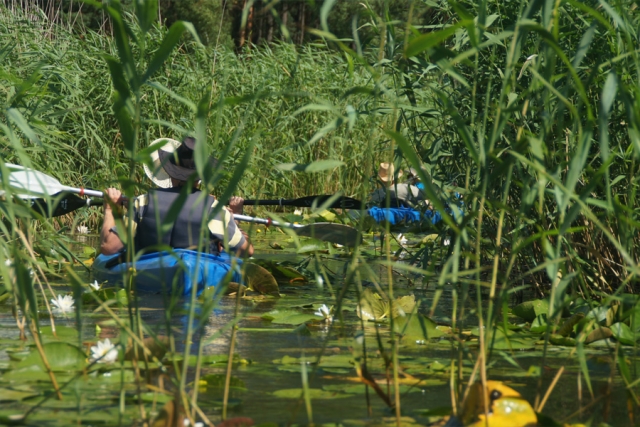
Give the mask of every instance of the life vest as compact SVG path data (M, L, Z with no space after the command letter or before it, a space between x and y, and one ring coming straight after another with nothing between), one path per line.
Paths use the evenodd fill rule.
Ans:
M172 248L193 249L197 247L200 237L203 218L207 218L215 199L209 195L203 196L203 192L196 190L187 195L181 194L181 188L171 188L167 189L155 189L148 194L146 207L142 207L137 213L140 217L137 226L134 241L136 251L143 249L156 247L160 245L166 245ZM180 203L182 206L176 219L168 230L161 232L162 225L165 221L174 203ZM220 241L208 232L204 235L209 237L209 243L203 250L216 254L220 252ZM155 250L148 250L148 252L155 252ZM204 221L205 227L208 221Z

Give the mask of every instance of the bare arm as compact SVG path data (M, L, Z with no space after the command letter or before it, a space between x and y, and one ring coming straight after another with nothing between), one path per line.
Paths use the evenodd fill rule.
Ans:
M116 226L116 225L112 207L118 204L121 198L121 193L118 189L110 188L105 191L104 220L101 231L100 242L100 253L104 255L112 255L120 251L124 246L118 235L111 229Z
M250 257L252 256L254 252L254 248L252 244L250 242L247 233L241 230L242 234L245 236L245 240L244 244L235 252L239 256L247 255L245 256Z
M245 242L236 250L236 255L241 256L245 255L249 257L253 255L254 251L253 245L250 243L249 238L247 233L240 229L245 238ZM244 199L237 196L232 196L229 202L229 210L234 214L243 214L243 205Z

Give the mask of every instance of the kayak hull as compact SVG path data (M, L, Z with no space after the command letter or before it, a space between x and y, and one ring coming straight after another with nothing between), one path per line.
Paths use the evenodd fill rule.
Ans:
M439 223L442 219L440 212L429 210L422 212L418 210L410 208L388 208L372 207L367 210L367 215L375 220L375 222L380 223L389 222L390 225L395 226L411 225L425 223L432 225Z
M137 291L189 296L195 287L198 296L206 287L217 287L226 281L241 283L240 265L242 261L224 254L219 256L182 249L176 249L171 252L159 252L142 255L135 263L135 283ZM92 267L92 278L101 283L106 282L112 285L122 285L125 278L128 278L133 269L131 263L121 263L111 266L119 254L106 256L101 254L95 260Z

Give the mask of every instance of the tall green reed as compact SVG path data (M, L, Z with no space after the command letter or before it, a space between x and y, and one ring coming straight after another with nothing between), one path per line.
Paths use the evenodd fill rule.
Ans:
M340 190L365 198L372 187L367 183L379 160L426 167L429 175L420 172L432 205L444 215L444 233L454 236L444 262L431 259L427 248L415 257L419 273L438 280L434 306L446 286L459 286L456 326L464 327L471 301L485 331L480 340L478 372L484 382L496 329L506 317L505 302L524 285L550 298L549 318L554 325L569 303L565 295L614 304L635 287L637 262L636 178L638 138L637 99L637 56L634 46L637 11L624 1L614 6L602 1L597 8L576 1L443 3L435 8L429 32L411 26L411 16L403 23L371 15L371 28L378 37L376 49L362 48L355 28L352 41L337 40L326 25L312 33L323 38L323 48L280 45L239 53L201 49L188 40L165 58L172 66L160 69L148 86L135 84L136 69L149 67L165 33L149 27L144 46L132 42L123 54L125 35L117 44L88 32L81 50L75 38L58 35L74 49L59 48L63 54L91 60L99 83L86 86L97 95L95 103L80 102L86 80L61 79L24 60L26 52L39 50L24 36L14 48L2 50L17 77L2 75L3 80L26 81L8 118L3 142L15 149L23 140L62 148L50 164L36 147L32 162L75 183L84 179L93 186L114 180L110 171L116 170L132 183L139 180L132 157L152 135L178 135L194 128L199 137L212 135L210 150L223 153L233 171L207 178L207 187L228 198L236 185L242 194L292 196ZM127 83L118 89L120 133L111 113L99 104L109 105L110 85L100 54L104 49L120 56L128 68L111 60L117 79ZM273 164L308 163L329 157L353 166L304 175L274 168ZM75 171L91 171L90 163L69 154L71 148L99 155L111 167L87 177ZM462 395L464 343L457 346L459 368L451 386L458 401ZM358 282L357 266L365 263L356 249L348 269L347 280ZM75 93L66 107L42 81L51 81L62 93ZM44 98L59 115L46 116L36 107ZM584 349L580 343L577 351L589 388ZM112 149L105 136L127 147L127 151ZM463 213L458 212L455 193L463 194ZM325 22L334 2L326 2L322 12ZM73 146L69 135L83 135L82 141ZM28 158L10 150L9 160ZM216 121L205 120L212 105ZM19 25L6 16L1 25ZM74 164L74 171L64 172L63 164ZM392 263L388 247L385 268ZM65 128L69 134L50 131ZM15 128L24 134L18 141Z
M377 123L401 150L397 152L419 171L424 164L429 174L420 172L429 200L443 215L444 223L454 237L448 259L441 265L436 300L445 285L462 285L458 322L462 323L472 284L481 328L479 366L483 384L487 379L486 368L496 327L505 314L499 310L522 283L550 298L549 321L554 325L571 302L567 295L611 303L625 292L635 292L636 275L635 186L635 95L637 91L637 55L632 42L638 17L630 2L611 5L601 0L597 9L580 2L519 1L502 5L490 1L434 4L434 24L422 34L410 25L376 17L379 48L375 51L361 51L356 30L350 45L332 36L327 27L313 32L344 53L350 64L360 64L372 81L364 88L345 88L344 93L368 93L372 102L382 104L384 113ZM456 212L455 191L464 195L463 214ZM590 389L583 347L579 344L578 353ZM423 274L428 274L434 259L422 258ZM488 307L482 303L483 288L487 290ZM463 379L458 376L456 389L459 394Z

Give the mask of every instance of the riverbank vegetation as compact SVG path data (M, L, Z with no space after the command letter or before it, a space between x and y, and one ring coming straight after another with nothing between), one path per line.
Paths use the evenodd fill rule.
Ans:
M233 193L250 198L295 197L339 192L364 200L375 185L372 179L381 160L419 169L432 207L443 214L443 224L433 229L433 238L408 251L386 242L384 259L370 259L363 246L348 253L338 293L328 284L333 306L340 308L348 289L356 289L358 306L375 305L363 292L362 265L385 268L385 309L371 321L389 317L389 330L396 331L394 276L398 271L437 286L431 301L422 301L422 311L433 316L443 295L451 295L452 307L447 327L453 356L448 373L454 414L461 412L466 383L478 377L486 385L488 366L499 357L511 363L513 355L495 353L536 347L541 353L535 384L535 408L541 410L550 348L568 346L577 360L578 384L585 384L595 404L609 400L616 388L625 396L630 424L638 416L637 341L640 335L638 291L638 156L640 149L638 26L640 15L634 2L529 1L405 2L395 10L390 2L358 3L358 15L334 0L315 4L312 26L304 23L305 31L292 36L281 25L278 37L255 37L258 16L271 16L274 24L285 20L285 2L274 7L258 2L245 2L234 23L215 44L195 27L177 20L170 29L156 25L157 11L146 1L123 10L116 1L102 7L110 30L53 23L46 16L0 7L0 32L6 36L0 49L0 92L4 101L0 138L3 160L39 169L70 185L99 188L118 183L130 197L148 189L140 164L148 160L147 146L157 138L196 134L223 162L225 171L207 171L203 184L225 202ZM68 246L68 237L57 234L60 227L81 222L97 227L100 213L86 210L58 222L41 221L24 231L14 224L31 215L15 203L3 202L4 223L2 244L5 258L21 259L44 279L54 269L29 249L34 230L43 230L59 251ZM401 424L399 355L404 349L395 331L385 341L370 345L385 354L387 378L397 392L384 396ZM26 269L2 267L6 290L26 316L37 303ZM591 383L587 344L598 341L611 360L609 387L598 398ZM129 326L122 331L143 340L148 333L129 305ZM187 369L174 376L179 390L185 393ZM330 278L320 269L311 274L320 287ZM358 375L367 385L366 353ZM427 342L442 333L423 326ZM180 402L197 409L196 393ZM530 323L514 325L511 313ZM312 397L302 392L308 414ZM81 280L69 269L77 290ZM393 257L408 252L403 263ZM302 368L303 390L309 384ZM187 325L196 314L192 304ZM195 332L188 327L187 343Z

